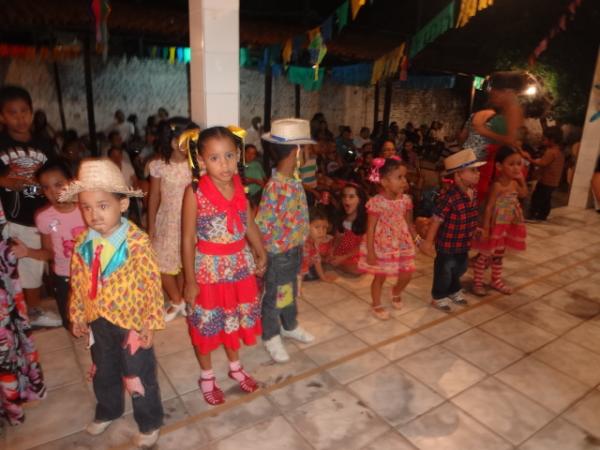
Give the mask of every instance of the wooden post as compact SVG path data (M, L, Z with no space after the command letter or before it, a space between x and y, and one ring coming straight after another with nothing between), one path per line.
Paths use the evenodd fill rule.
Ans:
M57 99L58 103L61 125L63 136L66 131L66 120L65 118L63 102L61 85L59 73L58 65L56 61L54 61L53 65L55 86L56 90Z
M471 77L470 78L471 82L469 98L468 110L468 114L467 117L470 117L473 112L476 91L474 82L475 80L475 76Z
M392 78L386 80L384 102L383 120L384 130L384 135L387 133L389 126L391 108L392 94L393 87L392 82Z
M374 87L374 113L373 126L373 130L375 130L377 125L379 114L378 116L379 110L379 105L380 89L379 82L377 82Z
M295 116L296 118L300 118L301 114L301 102L300 104L301 98L301 91L299 83L294 85L295 89Z
M96 129L94 109L93 91L92 80L90 38L87 34L83 39L84 47L84 51L83 55L84 59L84 67L85 81L88 125L90 145L90 149L92 156L98 156L98 148L96 138Z

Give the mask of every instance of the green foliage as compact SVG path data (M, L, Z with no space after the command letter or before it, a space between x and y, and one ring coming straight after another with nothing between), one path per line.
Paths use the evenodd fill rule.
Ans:
M506 51L498 56L495 70L526 70L533 74L540 79L553 102L552 108L549 114L555 119L562 123L582 124L585 117L590 83L594 65L586 64L580 65L574 64L574 60L561 52L555 51L546 51L533 66L529 66L526 58L519 51Z

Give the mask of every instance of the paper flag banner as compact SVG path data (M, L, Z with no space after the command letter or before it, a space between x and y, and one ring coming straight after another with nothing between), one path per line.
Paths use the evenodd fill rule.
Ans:
M336 10L335 13L337 20L337 27L339 32L346 26L348 22L349 6L349 0L345 0Z

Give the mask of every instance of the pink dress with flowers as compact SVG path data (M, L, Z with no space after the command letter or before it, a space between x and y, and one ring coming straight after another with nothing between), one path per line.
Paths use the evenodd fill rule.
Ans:
M394 200L387 199L381 195L377 195L368 201L366 206L368 214L378 216L374 234L374 248L377 260L375 265L367 264L367 235L366 233L361 244L358 268L364 272L378 275L395 276L402 272L409 273L415 271L415 247L406 219L406 214L412 211L412 199L407 195L403 195L399 198Z
M489 238L483 239L479 234L473 241L472 248L487 256L503 254L507 248L519 251L525 250L526 246L526 229L522 209L516 192L509 192L501 194L497 198L494 207L490 229Z

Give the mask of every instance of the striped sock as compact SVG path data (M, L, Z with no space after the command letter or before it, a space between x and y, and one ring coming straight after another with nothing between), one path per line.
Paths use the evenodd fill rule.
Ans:
M483 281L485 269L486 267L487 257L481 254L475 259L474 272L473 281L475 287L479 288L483 287Z

